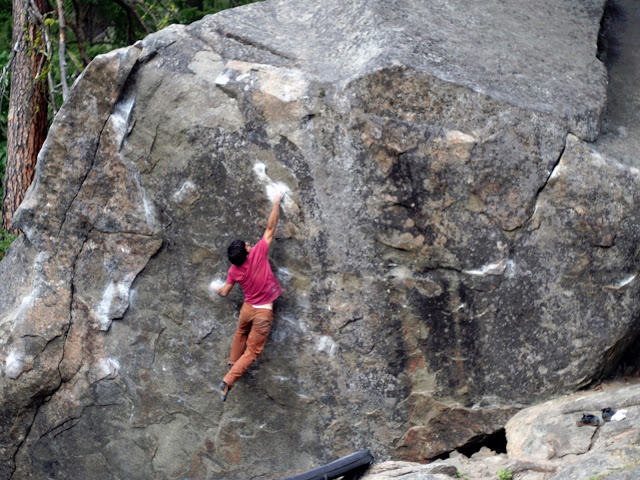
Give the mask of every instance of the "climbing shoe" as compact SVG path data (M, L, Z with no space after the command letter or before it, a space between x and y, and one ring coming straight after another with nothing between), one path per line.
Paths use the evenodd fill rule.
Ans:
M583 414L581 419L576 422L577 426L599 426L600 424L600 420L596 415L588 414Z
M231 388L223 381L222 381L219 386L221 399L223 402L226 401L227 396Z

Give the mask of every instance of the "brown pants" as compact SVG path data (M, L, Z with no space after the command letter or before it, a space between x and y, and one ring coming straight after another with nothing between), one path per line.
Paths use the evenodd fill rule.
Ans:
M232 345L229 363L232 367L223 380L226 384L230 387L244 374L262 351L266 343L273 320L273 311L268 309L261 309L255 308L247 303L243 303L239 316L238 325Z

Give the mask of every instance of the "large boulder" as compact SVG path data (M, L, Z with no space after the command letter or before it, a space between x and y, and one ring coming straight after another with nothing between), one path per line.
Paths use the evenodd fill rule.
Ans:
M0 275L11 288L0 291L1 374L0 478L81 478L124 479L282 476L367 446L380 458L426 461L503 428L509 417L522 406L585 386L611 369L638 331L638 278L638 169L593 152L588 143L597 137L606 98L606 72L595 53L603 1L542 0L533 10L511 1L291 0L260 3L211 16L188 27L172 26L130 47L95 59L75 85L40 154L36 178L13 222L25 233L0 264ZM211 292L210 283L227 273L226 245L237 237L256 242L265 226L271 192L284 184L289 190L270 257L285 292L276 304L276 318L267 349L222 405L215 390L222 378L242 296L239 290L223 301Z
M506 423L507 452L499 453L483 447L469 456L454 452L446 458L425 465L413 462L393 461L378 463L368 470L362 480L391 480L395 478L429 480L447 480L453 478L471 480L495 480L499 478L512 478L516 480L629 480L636 479L640 473L640 430L638 423L640 412L640 384L625 385L614 382L597 391L579 392L523 409ZM599 424L585 425L581 421L584 415L596 416ZM609 421L604 421L602 410L610 407L615 414Z

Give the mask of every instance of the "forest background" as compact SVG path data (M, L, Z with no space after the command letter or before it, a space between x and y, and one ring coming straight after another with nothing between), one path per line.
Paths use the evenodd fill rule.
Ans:
M11 67L15 65L16 49L23 49L41 59L36 72L27 82L46 91L47 122L43 128L48 129L74 81L94 57L112 50L132 44L150 34L172 24L189 24L209 14L262 0L17 0L0 0L0 64L2 68L0 80L0 198L4 198L5 174L7 163L7 141L9 130L18 127L17 122L32 122L30 118L20 118L16 115L9 121ZM28 30L26 25L22 26L26 41L18 42L12 36L14 20L20 9L32 11L31 20L35 23L34 30ZM0 228L0 260L18 234ZM30 155L27 151L16 155ZM0 219L3 213L0 206Z

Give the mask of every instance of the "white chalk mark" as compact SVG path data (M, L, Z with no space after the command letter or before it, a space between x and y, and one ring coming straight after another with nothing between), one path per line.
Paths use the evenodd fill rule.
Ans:
M151 206L150 201L149 203L145 190L141 189L145 217L147 224L150 228L153 228L155 221L155 213Z
M248 73L243 73L236 77L236 82L240 82L245 80L246 79L250 77L250 74Z
M103 293L102 299L100 303L97 308L97 312L100 325L102 330L107 330L110 324L110 317L109 317L111 306L112 301L116 291L116 287L114 282L110 282Z
M266 166L263 162L258 162L254 165L253 169L259 180L265 187L267 196L271 202L274 202L277 195L281 194L285 195L281 204L283 209L287 209L292 201L288 198L291 190L287 185L282 182L275 182L266 174Z
M637 274L633 274L635 275L630 275L617 284L618 287L624 287L634 281L637 276Z
M224 86L228 84L231 78L230 75L232 71L231 69L227 68L225 68L216 78L214 82L216 85L220 86Z
M266 166L264 163L258 162L253 167L254 171L258 177L259 181L266 182L270 180L268 176L266 174Z
M284 267L279 267L277 272L285 276L290 277L294 275L290 272L290 270Z
M472 275L502 275L507 267L507 259L505 258L497 262L485 265L477 269L469 270L464 270L464 274L465 273Z
M294 317L288 316L284 316L286 317L281 317L282 319L291 325L297 328L304 333L308 333L308 329L304 322L300 319L298 319Z
M217 294L218 290L222 288L225 284L225 283L226 282L221 279L215 279L210 283L209 288L211 294Z
M289 282L293 276L289 269L281 267L279 267L276 272L277 277L280 282L285 283Z
M5 365L5 371L7 376L12 379L17 379L24 370L26 365L22 358L22 355L15 350L12 350L6 358Z
M413 272L407 267L402 265L397 267L395 264L391 264L388 266L393 267L390 271L390 275L400 280L408 279L413 277Z
M129 290L134 278L134 275L128 275L120 282L111 281L104 290L100 303L96 307L96 312L101 330L106 331L110 328L111 320L123 314L129 304Z
M28 308L32 306L34 302L35 298L37 294L36 290L32 290L28 296L24 297L17 311L16 315L16 319L20 318L24 315Z
M336 349L336 345L334 341L331 337L326 336L322 336L316 341L316 346L317 350L323 352L327 353L331 356L335 355L334 354Z
M116 106L114 112L111 116L111 119L113 126L117 133L118 144L120 148L129 130L129 121L131 113L135 104L135 96L131 96L119 102Z
M289 193L289 189L284 183L280 182L275 183L267 184L266 189L267 196L272 203L273 203L278 195L285 195Z
M476 138L472 136L456 130L452 130L446 132L445 138L448 143L453 144L473 144L477 143Z
M603 288L606 289L618 290L630 284L637 278L637 274L633 274L626 277L616 284L612 285L608 285Z
M137 290L133 289L130 289L129 292L129 304L132 305L135 301L137 298Z
M190 180L186 180L183 184L181 188L173 194L173 198L175 202L179 204L184 202L188 198L193 196L194 193L196 193L197 189L196 185L191 182Z
M511 259L507 260L506 268L504 274L507 278L514 278L516 274L516 266L515 262Z
M556 179L562 175L566 169L566 167L561 160L555 167L552 171L550 175L548 180Z
M120 369L120 364L115 358L110 357L108 358L102 358L99 363L100 368L100 372L103 376L102 378L110 377L111 378L117 376Z
M112 118L116 127L120 130L122 130L127 126L133 107L135 104L135 96L131 96L123 100L118 103L115 108Z

